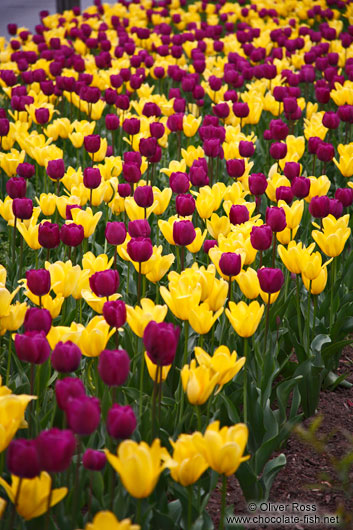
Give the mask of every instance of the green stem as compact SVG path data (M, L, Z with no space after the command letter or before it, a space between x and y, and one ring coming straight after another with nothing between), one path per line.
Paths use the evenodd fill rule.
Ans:
M200 409L198 405L196 405L194 406L195 410L197 419L197 425L198 431L202 432L201 431L202 427L201 420L201 416Z
M307 332L308 346L308 350L309 352L310 342L310 312L311 292L310 294L311 286L312 283L310 279L309 282L308 292L307 309L307 316L306 320Z
M337 260L333 259L331 271L331 279L330 308L330 331L331 329L333 324L334 316L334 310L333 306L334 296L334 287L336 279L336 261Z
M144 366L145 362L143 352L141 354L140 379L139 398L139 420L141 420L142 412L143 391L144 373Z
M248 361L248 339L244 337L244 347L243 354L245 358L245 363L243 368L244 372L243 387L243 412L244 421L245 425L247 422L247 375L248 369L247 371Z
M188 491L188 504L187 523L187 529L190 530L191 530L192 526L192 487L191 485L187 487Z
M301 313L300 308L299 287L299 278L297 274L296 277L296 296L297 316L298 328L299 336L300 341L302 337L302 336Z
M184 349L182 366L181 368L185 365L187 361L188 347L189 321L188 323L187 319L184 323ZM184 397L184 392L182 384L180 379L180 400L179 419L179 423L181 420L183 415L184 401L185 395Z
M317 306L317 295L313 295L314 305L313 320L311 328L312 330L313 335L315 338L315 326L316 322Z
M20 493L22 482L22 477L20 477L16 493L12 510L11 516L9 522L8 530L13 530L14 528L14 522L16 514L16 509L20 495Z
M224 524L225 514L226 504L227 484L227 479L226 475L222 475L222 494L221 507L221 511L219 527L220 530L224 530Z
M139 262L138 278L137 295L137 304L141 303L140 302L141 294L141 262Z
M137 499L136 506L136 523L139 525L141 525L142 521L142 499Z
M271 293L269 293L268 296L268 301L266 311L265 331L264 346L264 353L266 356L267 346L267 342L269 323L270 304L271 297Z
M12 348L12 342L11 333L9 333L9 337L8 354L7 368L6 375L6 386L10 385L9 384L10 373L11 367Z

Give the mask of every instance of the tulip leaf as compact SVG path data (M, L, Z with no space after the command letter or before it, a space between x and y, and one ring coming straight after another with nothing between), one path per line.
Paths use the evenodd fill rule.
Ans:
M265 494L264 499L268 499L273 482L278 473L286 464L286 456L282 453L267 463L264 468L261 479L261 481L264 485L264 492Z
M192 530L213 530L214 526L211 518L207 512L208 511L204 511L197 519L192 526Z
M92 487L95 497L100 501L101 505L103 504L104 484L104 482L103 477L101 473L93 472L92 475Z
M177 524L180 519L182 512L182 507L181 503L179 499L174 500L168 503L168 513L171 519Z
M302 375L303 379L299 383L299 388L301 396L301 401L305 417L308 417L315 413L318 404L321 384L324 374L324 365L314 365L311 359L307 359L306 361L298 365L295 375Z
M278 385L276 390L276 394L278 402L281 417L282 421L286 418L286 411L288 404L289 397L290 393L295 386L301 381L303 376L300 375L292 379L283 382Z
M227 413L229 418L232 422L237 423L240 421L240 417L236 408L234 404L224 393L220 393L219 395L224 402L226 407Z
M244 496L247 501L254 500L263 500L263 487L257 476L251 466L249 462L243 462L238 469L236 473L236 476L239 482Z

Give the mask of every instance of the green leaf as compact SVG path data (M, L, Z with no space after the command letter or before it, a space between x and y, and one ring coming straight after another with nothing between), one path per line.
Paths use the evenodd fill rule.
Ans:
M270 461L265 465L263 473L261 479L264 485L264 491L265 493L264 500L268 499L273 482L278 473L286 464L286 456L282 453Z

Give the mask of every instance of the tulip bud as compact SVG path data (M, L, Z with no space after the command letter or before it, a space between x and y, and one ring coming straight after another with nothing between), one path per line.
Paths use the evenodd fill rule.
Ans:
M334 146L332 144L321 141L317 148L316 153L318 159L323 162L328 162L332 160L334 158L335 152Z
M24 178L20 177L11 177L6 183L6 191L7 193L12 199L21 198L25 197L26 193L26 181Z
M115 222L108 222L106 226L105 232L105 236L109 244L116 245L120 245L125 242L126 236L126 228L124 222L113 221Z
M277 141L285 140L289 133L288 125L281 120L279 119L276 120L271 120L270 123L270 127L269 127L272 139L276 140Z
M326 128L331 129L336 129L338 128L340 123L340 119L337 113L336 112L330 111L329 112L325 112L325 113L322 119L322 123Z
M251 157L254 153L255 152L255 148L253 142L250 142L241 140L238 147L240 156L247 158Z
M283 273L280 269L272 268L265 268L263 267L257 271L257 274L262 291L267 292L265 293L271 294L279 291L284 283L284 277Z
M189 194L178 194L175 200L176 210L177 214L183 217L187 216L192 215L195 210L196 205L195 204L195 200L193 196Z
M29 362L35 364L43 364L48 358L50 354L50 347L44 331L28 331L21 335L16 333L15 338L15 349L17 355L21 361Z
M329 199L326 195L324 196L314 196L311 200L309 204L309 211L313 217L318 218L322 218L326 217L329 213L330 204Z
M132 408L128 405L122 406L116 403L108 410L107 421L107 429L110 436L116 439L126 439L130 437L134 431L137 424L136 417Z
M31 218L33 213L33 203L31 199L23 198L15 198L12 203L12 210L15 217L22 220Z
M265 224L260 226L253 226L250 235L250 241L253 248L259 251L263 251L268 249L271 245L272 241L272 231L271 227Z
M85 395L85 388L83 382L79 379L75 377L67 377L57 381L55 385L55 391L57 403L58 407L62 410L65 410L69 402L72 398L81 397Z
M140 128L141 124L139 119L135 118L131 118L129 119L125 119L122 126L123 130L129 135L132 136L137 134L140 132Z
M27 285L28 289L36 296L42 296L49 293L51 286L50 273L45 269L32 269L27 271L26 270L26 275Z
M140 142L139 143L139 150L141 155L147 157L145 158L150 158L155 154L157 147L157 139L153 137L149 137L151 138L141 138Z
M125 198L131 195L131 187L129 183L120 183L122 184L118 184L118 194L121 196L119 197Z
M292 182L291 184L291 188L294 196L300 199L307 197L309 195L311 183L310 179L305 177L295 177Z
M134 221L130 221L128 224L128 232L131 238L143 237L146 238L150 236L151 232L151 228L147 219L139 219Z
M231 223L235 225L241 224L247 222L249 219L249 211L246 206L242 205L232 205L229 212L229 218Z
M273 232L279 232L283 231L287 224L286 221L286 217L284 209L281 207L268 207L266 210L266 224L270 226Z
M5 136L9 133L9 120L6 118L0 118L0 136L1 138Z
M34 307L32 308L28 308L25 315L24 324L24 328L25 332L38 332L43 331L47 335L51 327L52 323L52 318L50 313L47 309Z
M114 301L108 301L104 303L103 308L103 315L107 323L112 327L118 328L124 325L126 321L126 307L125 303L121 300L116 300Z
M50 221L46 221L39 225L38 234L38 241L41 246L48 249L56 248L60 242L60 232L58 224L49 222Z
M165 132L165 128L163 124L158 122L152 122L154 123L150 123L150 130L151 136L157 138L155 139L159 139L162 138Z
M152 206L154 200L152 187L150 186L137 186L134 193L134 198L137 205L143 208L147 208L151 206Z
M190 182L188 177L185 173L179 172L175 172L171 174L169 184L173 192L179 194L183 194L189 191L190 186Z
M98 188L101 183L101 174L99 169L97 168L89 167L84 169L84 173L83 180L84 186L89 189L94 189Z
M277 160L283 159L287 154L287 144L279 142L275 142L277 143L273 143L270 147L270 153L271 157Z
M289 206L292 203L293 199L293 192L291 187L285 186L279 186L276 190L276 200L277 202L281 200L285 201Z
M239 118L243 118L248 116L250 111L249 107L247 103L237 102L236 101L233 105L233 111L236 117L237 116Z
M147 354L153 363L162 366L169 365L173 362L178 344L180 332L180 328L169 323L158 323L152 320L146 327L144 331L143 339Z
M75 247L81 244L84 238L84 230L83 226L73 223L65 224L61 226L60 233L60 238L63 243L68 246Z
M283 171L284 175L291 181L295 178L299 176L300 172L300 164L296 162L286 162Z
M242 264L241 263L241 257L238 253L227 252L226 253L222 253L222 255L219 262L219 266L222 272L225 276L232 277L238 275L241 269Z
M254 173L249 176L249 189L251 193L257 197L265 193L268 184L267 181L266 176L262 173Z
M89 280L90 287L96 296L104 297L108 297L117 292L119 286L120 280L118 271L109 269L107 270L97 272L90 277Z
M17 174L21 177L28 179L32 177L35 173L35 166L31 164L27 163L19 163L16 169Z
M35 118L38 124L42 125L46 124L49 120L49 109L47 108L38 108L36 109L35 110Z
M98 152L100 148L101 143L101 139L100 135L89 135L84 137L84 146L87 152L92 154Z
M343 210L343 204L337 199L329 199L329 214L333 215L336 219L337 219L342 216Z
M52 353L51 360L52 365L55 370L63 373L76 371L79 367L82 355L80 349L77 345L70 341L63 342L61 341L56 344L56 345Z
M38 436L35 441L40 462L41 469L50 473L56 473L64 471L70 466L73 454L76 447L76 442L75 437L71 430L61 430L56 428L52 428L41 432Z
M111 386L119 386L124 384L127 380L130 368L130 359L128 353L124 350L103 350L99 356L98 369L101 378L106 385Z
M226 161L226 168L229 176L233 178L238 178L242 176L244 174L245 170L245 163L243 159L231 159Z
M173 239L176 245L181 246L186 246L192 243L196 236L196 232L194 227L191 221L184 220L186 221L175 221L173 225Z
M6 460L7 467L10 473L19 477L24 478L31 479L39 475L41 471L39 456L37 450L35 441L26 439L19 438L11 441L7 449Z
M115 114L107 114L105 118L105 122L107 130L115 130L119 128L119 117Z
M352 205L353 201L353 189L351 188L337 188L335 192L335 199L337 199L341 202L344 207L348 207Z
M82 463L85 468L91 471L101 471L104 467L107 461L105 453L97 450L87 449L83 455L83 459Z
M144 262L150 259L153 253L153 248L150 238L138 237L137 238L133 238L128 242L127 246L127 250L128 254L132 261L139 262Z
M55 160L50 160L48 163L46 170L49 177L54 180L59 180L63 178L65 173L65 169L64 160L62 159L59 159Z
M209 251L209 250L215 246L217 246L217 241L215 240L205 240L203 246L203 250L207 255Z
M82 436L87 436L93 433L98 427L100 420L100 404L98 399L94 397L84 396L70 399L65 410L70 429L73 430L75 434Z

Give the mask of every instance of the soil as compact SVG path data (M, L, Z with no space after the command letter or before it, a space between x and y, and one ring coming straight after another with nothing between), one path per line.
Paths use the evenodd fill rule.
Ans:
M286 455L287 464L278 474L273 484L268 502L280 504L289 504L287 515L293 514L293 502L308 505L316 504L317 508L317 514L324 515L330 514L335 515L340 513L340 519L345 522L338 525L320 523L316 525L295 524L279 525L275 526L271 525L247 524L244 528L251 528L271 530L275 528L283 530L299 530L309 528L318 528L322 530L330 530L340 528L353 530L353 463L353 387L349 389L340 387L333 391L321 391L317 415L323 418L317 433L318 439L325 439L325 452L320 452L302 439L296 431L292 433L285 447L280 451ZM243 496L237 479L233 476L228 479L227 505L234 505L233 513L237 514L252 515L247 509L247 503ZM348 485L350 493L344 490L332 462L340 459L350 452L351 457ZM343 350L338 373L348 373L347 381L353 382L353 349L350 345ZM208 510L216 528L218 529L221 503L220 482L209 501ZM303 421L303 426L308 428L315 418L310 418Z

